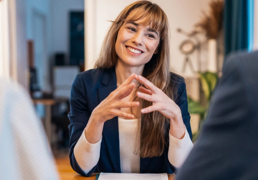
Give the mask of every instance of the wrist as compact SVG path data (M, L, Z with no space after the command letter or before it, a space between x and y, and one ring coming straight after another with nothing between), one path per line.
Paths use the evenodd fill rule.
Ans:
M170 118L170 122L176 123L180 124L180 121L182 124L183 121L181 111L179 107L178 106L178 110L176 112L175 110L174 116Z
M180 109L179 112L174 114L176 115L172 118L170 118L170 134L176 138L179 139L181 139L183 136L184 138L185 130L186 129L182 118L181 111Z
M98 142L101 138L101 136L103 129L104 123L98 121L93 118L95 117L91 117L88 123L84 129L84 134L86 139L90 144L94 144Z
M98 124L102 124L106 121L100 114L100 113L94 110L93 111L91 115L91 121L93 121Z

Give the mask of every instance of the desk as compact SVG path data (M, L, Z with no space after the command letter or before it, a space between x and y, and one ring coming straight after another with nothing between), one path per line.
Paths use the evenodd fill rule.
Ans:
M55 104L56 103L61 102L65 102L69 100L67 99L32 99L33 103L36 104L41 104L45 106L45 117L44 124L43 122L46 132L46 134L48 138L50 145L51 143L51 106Z
M68 155L63 155L59 153L55 159L56 164L59 176L60 176L60 180L95 180L97 174L95 173L90 177L85 177L81 176L73 170L70 164L69 158ZM169 174L168 177L169 180L173 180L175 179L175 175L173 174Z
M51 106L55 104L55 100L53 99L33 99L33 103L36 104L41 104L45 106L45 117L44 124L43 122L46 132L46 134L48 138L50 145L51 143Z
M94 174L90 177L85 177L81 176L76 173L72 172L67 172L65 173L59 173L60 177L61 180L95 180L96 176L96 174ZM175 178L174 174L170 175L172 174L169 174L168 177L169 180L174 180Z

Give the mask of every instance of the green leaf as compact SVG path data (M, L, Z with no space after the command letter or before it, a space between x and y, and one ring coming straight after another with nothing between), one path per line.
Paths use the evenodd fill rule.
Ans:
M201 85L206 99L209 100L210 94L210 90L208 82L206 78L206 73L199 73L200 78L201 82Z
M197 139L199 134L200 130L198 131L197 132L193 134L192 138L193 142L196 142Z
M205 97L207 101L208 103L210 99L213 91L217 83L218 79L218 75L215 73L210 72L207 72L203 73L198 73L200 77L202 89L203 89Z
M218 75L214 73L210 72L207 72L206 77L207 80L209 84L210 91L211 93L214 89L217 83L218 77Z
M202 106L199 102L195 101L189 97L188 98L188 107L189 113L194 114L204 114L206 110L206 108Z

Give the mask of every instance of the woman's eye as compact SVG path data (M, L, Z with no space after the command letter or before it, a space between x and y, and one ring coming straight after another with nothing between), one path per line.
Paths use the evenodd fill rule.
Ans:
M132 27L128 27L128 29L135 32L136 30L136 29Z
M151 34L147 34L147 36L151 38L155 38L155 36Z

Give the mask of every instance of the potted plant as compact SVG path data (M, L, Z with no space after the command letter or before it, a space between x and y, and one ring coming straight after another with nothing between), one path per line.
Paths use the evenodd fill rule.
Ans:
M188 109L190 114L197 114L200 116L199 129L203 121L206 117L209 106L210 101L215 87L218 81L218 77L217 73L215 73L207 71L208 72L201 73L199 72L198 74L201 82L201 86L204 96L205 102L198 101L194 101L192 98L188 97ZM199 131L198 131L194 134L193 135L193 141L195 141L199 133Z

